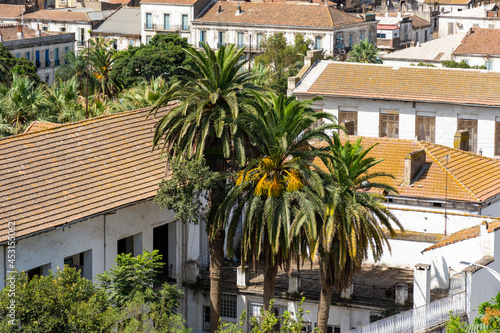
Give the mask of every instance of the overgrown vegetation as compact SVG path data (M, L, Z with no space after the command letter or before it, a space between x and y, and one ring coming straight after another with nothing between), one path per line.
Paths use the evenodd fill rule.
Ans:
M466 62L463 59L461 62L457 62L453 60L447 60L449 61L444 61L442 64L443 67L449 68L453 68L472 69L486 69L486 66L482 65L481 66L477 65L471 66Z
M489 301L482 303L478 308L479 315L474 319L473 323L468 325L460 321L460 317L450 313L450 319L446 326L446 331L449 333L462 333L475 332L479 333L500 332L500 293L499 293Z

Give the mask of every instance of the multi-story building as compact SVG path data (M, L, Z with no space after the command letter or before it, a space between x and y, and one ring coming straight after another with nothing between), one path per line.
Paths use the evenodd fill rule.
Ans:
M472 28L500 29L499 7L495 4L491 4L487 5L483 5L475 8L439 15L439 37L454 34L460 34L467 33Z
M125 7L118 10L107 18L97 29L92 30L91 35L94 36L101 36L107 41L113 41L113 47L118 50L126 50L130 46L139 46L141 42L140 15L140 8L131 8Z
M465 150L491 157L500 157L500 85L500 73L476 70L431 68L415 66L411 67L395 67L379 65L322 61L313 65L310 60L311 66L304 77L289 78L289 90L300 99L306 99L316 95L325 97L317 108L330 112L336 116L339 123L353 121L351 133L364 136L412 139L423 140L451 147L460 147Z
M141 43L148 44L152 37L157 33L173 33L178 34L181 38L186 38L189 43L193 44L191 23L206 7L212 0L142 0L140 4L141 12Z
M224 1L213 4L193 22L193 35L194 45L199 47L202 42L206 42L213 48L217 48L221 45L234 44L239 47L247 46L246 52L259 52L264 36L274 33L283 33L291 45L294 41L295 35L300 34L312 41L314 50L321 50L330 55L337 53L344 54L355 44L362 40L366 40L372 43L376 43L376 25L375 16L370 14L350 14L317 2L303 3L242 2Z
M42 81L52 85L54 81L55 72L59 66L64 63L64 55L70 51L74 51L74 34L70 33L47 34L39 29L35 30L19 25L19 26L4 27L0 28L0 42L16 57L21 58L25 58L35 63L37 69L37 73Z

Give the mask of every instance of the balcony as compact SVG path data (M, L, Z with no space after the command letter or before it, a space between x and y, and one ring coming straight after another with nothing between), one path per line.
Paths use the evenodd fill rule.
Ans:
M145 25L144 23L144 30L148 30L165 32L178 33L182 31L189 31L189 25L184 26L180 25L169 25L165 26L164 24L150 24L146 23Z
M54 66L60 66L60 61L61 60L58 59L54 60Z
M49 59L46 59L45 62L45 67L51 67L51 63Z

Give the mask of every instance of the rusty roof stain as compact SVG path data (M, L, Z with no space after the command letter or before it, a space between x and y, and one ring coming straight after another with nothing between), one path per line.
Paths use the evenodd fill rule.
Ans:
M0 17L3 18L15 18L19 16L25 12L25 6L23 5L2 4L1 4L0 5Z
M196 23L218 23L268 25L289 26L318 27L325 28L360 23L364 22L364 20L353 15L340 11L329 6L320 5L315 3L309 4L298 4L263 2L239 2L222 1L216 2L200 17L193 22ZM236 15L238 5L241 6L242 15ZM218 14L218 6L221 5L221 12Z
M439 242L438 242L427 248L423 252L443 247L448 245L453 244L480 236L480 225L478 225L473 227L461 230L452 234L448 237ZM488 223L487 232L490 233L500 229L500 221L495 221L497 222Z
M500 73L496 72L465 69L448 69L413 66L400 68L382 65L326 61L326 66L317 77L312 85L308 88L302 88L300 83L294 90L294 94L306 94L327 96L406 101L444 103L466 105L491 106L500 107ZM314 72L314 67L309 73Z
M500 55L500 29L494 29L472 28L463 39L461 44L455 49L454 54L470 54L493 55Z
M392 186L398 191L400 196L425 199L443 200L445 199L474 203L484 202L500 195L500 161L479 155L428 142L402 139L363 137L362 144L365 149L375 145L368 155L382 162L372 167L370 172L385 172L393 175L395 179L387 177L376 179ZM403 186L404 172L404 162L406 154L423 149L427 155L425 167L413 183L408 186ZM355 142L358 137L353 135L348 138L343 136L341 140ZM447 164L446 155L451 155ZM320 143L321 147L327 143Z
M150 109L140 109L133 111L115 114L62 125L55 128L0 139L0 184L0 235L5 241L9 221L16 223L16 238L47 230L77 221L83 220L110 210L152 198L156 193L160 179L165 175L165 162L160 160L159 150L152 151L153 126L156 119L145 119ZM160 115L167 110L162 109Z

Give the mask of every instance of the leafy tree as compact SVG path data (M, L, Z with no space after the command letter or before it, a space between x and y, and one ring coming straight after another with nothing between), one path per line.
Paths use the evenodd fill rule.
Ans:
M47 89L49 93L48 100L55 114L56 121L61 123L78 121L85 119L85 113L83 107L78 102L80 96L78 92L78 80L74 77L65 82L61 81L55 82L54 85Z
M395 189L382 182L368 182L379 177L393 177L384 173L369 173L371 168L382 161L366 156L372 148L364 149L361 143L361 138L352 144L348 140L343 146L336 134L329 150L329 154L321 155L322 167L316 166L317 171L323 180L324 195L315 197L321 201L314 203L314 207L319 209L316 219L297 219L293 229L296 235L301 225L309 243L311 261L318 258L321 286L320 299L318 307L318 327L323 332L327 332L327 326L332 294L334 289L342 290L349 286L355 273L360 269L362 261L367 258L369 250L376 259L382 255L384 246L390 247L383 230L388 230L391 235L395 235L391 220L401 229L403 229L396 217L383 204L383 196L375 192L367 191L368 188L397 193Z
M366 40L362 40L359 44L354 45L351 50L348 54L348 62L369 63L377 64L381 64L382 62L379 57L378 54L379 51L374 44L371 43Z
M162 76L166 78L170 78L179 71L176 70L181 67L188 68L192 65L192 61L183 50L189 50L191 47L184 38L180 38L176 35L170 35L156 34L151 40L148 45L142 45L138 47L131 47L127 50L118 52L115 57L115 65L111 73L111 79L123 88L129 88L133 86L140 85L143 81L147 81Z
M273 75L273 84L270 86L279 93L286 93L287 83L287 78L290 76L296 75L302 66L298 65L298 61L303 60L303 58L312 45L312 41L304 39L303 35L299 34L295 34L295 39L293 45L289 45L285 36L281 33L275 33L264 38L261 45L263 53L255 58L255 63L265 65L263 66L268 67Z
M65 54L65 63L58 68L55 74L55 82L61 81L66 82L73 78L77 80L80 95L85 95L87 91L87 78L88 80L88 91L89 95L92 95L99 85L99 83L94 75L90 74L87 76L88 69L87 62L87 49L84 50L77 55L72 51Z
M175 157L170 160L169 167L171 171L171 177L168 179L162 179L154 202L160 207L175 210L175 219L185 222L196 223L205 215L202 214L204 203L209 199L206 191L211 185L217 181L219 177L217 172L212 172L206 164L205 160L185 159Z
M452 68L472 69L486 69L486 66L484 65L479 66L479 65L470 66L468 63L463 60L461 62L457 62L453 60L447 60L449 61L444 61L442 64L443 67Z
M4 45L0 43L0 78L3 78L1 82L7 82L12 80L12 75L15 74L21 76L27 76L38 85L41 81L37 73L37 69L34 63L24 58L18 58L13 56L10 52Z
M16 281L16 291L13 297L9 297L9 287L0 292L0 331L16 333L27 332L53 333L62 332L109 332L114 325L113 316L114 310L108 305L106 293L93 285L92 281L86 280L73 268L65 266L63 270L59 270L46 276L36 276L29 280L26 273L13 273ZM10 323L8 306L11 300L15 300L15 319Z
M49 117L47 99L47 93L45 87L41 85L37 85L35 81L26 76L20 76L14 75L11 83L0 84L0 113L4 124L9 126L4 128L5 131L0 132L0 136L4 136L8 135L21 133L32 120L43 119Z
M241 115L238 119L241 128L245 129L259 155L254 159L241 171L235 185L219 208L216 218L222 221L231 218L228 240L228 248L232 249L233 236L241 215L243 215L242 256L242 265L253 256L256 261L264 251L264 290L263 301L266 312L270 301L274 297L275 279L279 266L290 262L292 252L299 252L306 249L300 246L300 239L289 236L290 227L295 218L297 210L301 209L307 212L313 212L309 205L308 188L321 185L319 180L308 167L308 159L316 152L308 146L308 140L320 138L330 140L324 130L339 128L332 123L336 120L330 113L316 112L309 107L313 101L299 101L292 97L287 98L284 94L269 93L261 96L255 93L253 100L249 101L250 111ZM329 119L332 124L323 125L311 130L310 127L323 119ZM305 218L314 219L314 213L306 214Z
M483 333L500 331L500 293L499 293L489 301L482 303L478 308L479 315L474 319L472 323L468 325L460 322L460 316L453 316L450 311L450 320L446 326L446 331L450 333L455 333L478 332Z
M106 290L111 304L120 307L133 300L137 293L139 293L144 296L145 302L150 303L158 300L158 296L153 292L152 288L153 284L157 282L156 277L159 270L164 264L161 260L162 256L159 254L157 249L152 252L146 251L142 254L134 257L130 254L120 254L115 258L116 264L110 270L96 276L104 290Z
M185 51L193 63L192 69L182 68L182 74L175 77L179 82L172 85L168 92L159 100L155 109L172 101L179 101L178 105L174 107L155 124L154 146L162 146L169 158L178 154L187 158L193 157L198 160L205 158L211 171L222 172L229 170L228 159L237 160L242 166L246 160L246 153L244 148L245 136L236 123L237 116L243 111L240 107L241 102L248 92L257 87L251 82L254 74L243 71L244 61L239 61L243 54L243 49L236 49L233 45L222 47L216 52L204 43L202 52L190 49ZM207 222L207 230L209 237L210 267L211 329L214 333L219 321L220 313L221 272L224 257L225 223L220 224L209 218ZM224 182L218 182L209 189L209 209L216 209L223 192Z

